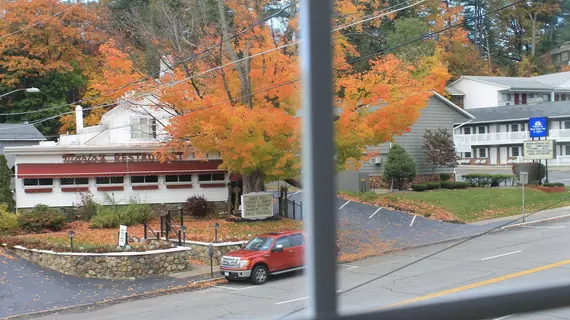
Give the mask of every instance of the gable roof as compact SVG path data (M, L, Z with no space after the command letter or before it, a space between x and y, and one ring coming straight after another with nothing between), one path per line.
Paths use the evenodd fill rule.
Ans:
M455 104L443 96L438 93L434 91L432 91L435 97L443 102L453 109L467 117L471 119L476 119L476 117L471 114L472 113L466 111Z
M449 85L447 90L451 89L453 85L462 79L467 79L496 85L511 89L534 90L553 90L562 83L570 79L570 72L561 72L533 77L506 77L484 76L463 76Z
M4 123L0 125L0 141L41 141L46 139L35 126L31 124L21 123L14 123L12 124Z
M566 117L570 118L570 101L559 101L557 102L546 102L530 105L521 105L479 108L469 109L469 111L476 119L470 123L497 122L503 122L521 120L526 120L532 117L540 117L561 118Z

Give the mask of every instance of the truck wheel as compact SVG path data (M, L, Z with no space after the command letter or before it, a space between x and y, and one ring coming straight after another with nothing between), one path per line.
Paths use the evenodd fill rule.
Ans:
M268 278L268 271L266 267L262 265L256 265L252 271L251 277L251 281L256 285L260 285L266 282Z

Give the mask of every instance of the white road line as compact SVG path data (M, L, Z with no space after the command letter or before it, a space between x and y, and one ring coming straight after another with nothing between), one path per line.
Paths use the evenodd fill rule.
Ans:
M350 270L355 269L360 267L358 266L351 266L346 269L346 270Z
M514 254L522 252L522 250L518 250L518 251L511 252L490 257L484 258L480 260L482 261L488 260L492 259L505 256Z
M379 212L382 208L380 207L368 218L370 219L371 218Z
M289 300L279 302L275 303L275 305L279 305L293 302L305 300L309 298L310 297L303 297L301 298L300 298ZM335 292L339 293L343 291L342 290L338 290Z
M249 286L241 288L236 288L228 286L218 286L218 288L222 288L230 290L239 291L240 291L256 287L257 286Z
M359 267L359 266L344 264L339 264L338 266L346 268L346 270L349 270L354 269Z
M295 195L303 191L298 191L296 192L295 192L291 194L288 195L288 197Z
M522 228L526 228L543 229L557 229L564 228L567 226L519 226Z
M413 217L409 226L412 227L413 224L417 216L418 215L414 215L414 217Z
M503 317L492 319L495 320L503 320L511 317L515 315L506 315L508 316L503 316Z
M546 221L554 220L567 217L570 217L570 214L566 214L564 215L553 217L537 220L520 223L511 225L508 225L500 228L502 229L500 230L504 229L516 227L531 224Z
M351 202L351 200L348 200L347 202L342 205L342 206L337 209L340 210L345 206Z

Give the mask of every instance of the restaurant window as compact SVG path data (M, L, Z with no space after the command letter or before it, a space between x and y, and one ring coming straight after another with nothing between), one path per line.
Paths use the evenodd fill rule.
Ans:
M165 180L167 183L184 182L191 182L192 180L192 176L190 175L167 175L165 176Z
M223 173L211 173L207 174L200 174L199 177L199 181L201 182L205 182L224 181L225 179L225 174Z
M96 179L96 183L97 185L110 184L123 184L124 180L124 177L97 177Z
M157 128L156 119L145 117L135 117L131 119L131 139L151 139L157 137Z
M520 156L520 147L511 147L511 157L516 157Z
M135 184L150 183L158 183L158 176L156 175L150 175L148 176L132 176L131 179L131 183Z
M89 183L89 178L61 178L60 181L61 185L88 185Z
M49 178L38 178L40 179L34 178L27 178L23 179L24 186L52 186L53 184L53 179Z

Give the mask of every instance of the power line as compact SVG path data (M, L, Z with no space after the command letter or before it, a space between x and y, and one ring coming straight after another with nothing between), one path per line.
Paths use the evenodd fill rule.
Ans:
M24 27L19 29L15 31L2 36L0 36L0 40L1 40L7 37L21 32L38 25L43 22L44 22L53 17L55 17L67 11L80 4L82 3L78 2L74 4L63 10L56 13L52 15L48 18L43 19L37 22Z
M175 86L181 83L203 75L249 59L292 46L296 45L301 41L299 40L291 43L280 46L246 57L232 61L220 66L215 67L197 74L185 78L167 85L154 91L155 91ZM342 30L360 23L362 23L407 9L425 1L426 0L420 0L410 5L387 12L384 11L407 4L411 0L383 9L379 15L372 15L366 18L335 28L331 32ZM20 115L37 113L69 106L96 99L103 95L99 95L88 99L84 99L74 102L59 106L24 112L16 113L0 113L0 116ZM207 52L223 43L225 41L235 38L253 28L257 25L253 25L241 31L237 34L227 39L223 39L215 45L203 50L194 56L194 57ZM123 85L122 87L108 91L104 95L108 93L115 92L132 84L135 84L146 80L146 78ZM264 19L264 21L267 21L278 15L291 6L290 4L276 13ZM109 103L102 105L83 109L88 110L107 107L115 105L117 103ZM148 93L142 93L131 97L134 98L146 95ZM189 60L185 59L173 66L179 65ZM70 112L60 114L62 115L69 114Z

